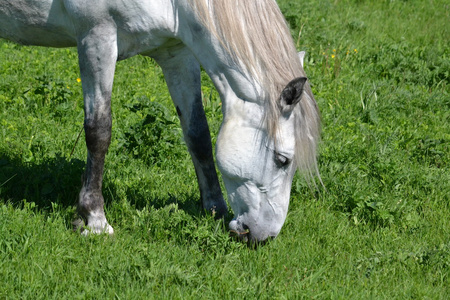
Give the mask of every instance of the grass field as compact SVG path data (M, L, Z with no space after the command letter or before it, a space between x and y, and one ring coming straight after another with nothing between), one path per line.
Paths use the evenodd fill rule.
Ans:
M115 229L115 237L83 237L70 231L86 155L84 136L76 144L83 122L81 86L75 50L23 47L0 40L0 299L314 299L447 299L450 294L450 150L450 5L445 0L313 1L279 0L279 4L289 23L298 49L307 51L305 68L321 111L323 125L319 161L320 172L326 189L312 192L299 176L295 176L287 220L278 238L261 247L252 249L230 238L225 225L201 212L196 178L160 68L152 60L139 56L118 63L113 96L113 139L107 158L104 185L107 217ZM221 121L220 100L207 76L203 75L204 104L214 141Z

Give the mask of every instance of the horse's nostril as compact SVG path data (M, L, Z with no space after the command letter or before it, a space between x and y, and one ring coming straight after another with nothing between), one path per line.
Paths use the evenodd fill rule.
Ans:
M246 242L249 240L250 232L249 227L241 222L236 220L232 220L229 225L229 228L230 236L237 238L242 241Z

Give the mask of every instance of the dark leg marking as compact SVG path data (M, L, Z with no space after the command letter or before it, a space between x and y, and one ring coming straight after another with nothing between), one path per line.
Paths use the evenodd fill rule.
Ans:
M209 162L213 160L212 148L211 141L211 137L208 126L206 117L202 106L201 99L201 95L196 96L197 99L194 103L192 107L191 117L189 121L189 128L187 134L189 141L190 145L190 149L193 153L200 163Z

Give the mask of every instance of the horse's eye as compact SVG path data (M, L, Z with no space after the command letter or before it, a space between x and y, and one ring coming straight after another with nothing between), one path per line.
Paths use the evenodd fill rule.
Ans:
M276 164L280 167L284 167L288 166L291 162L291 159L290 159L283 155L277 152L275 152L275 158Z

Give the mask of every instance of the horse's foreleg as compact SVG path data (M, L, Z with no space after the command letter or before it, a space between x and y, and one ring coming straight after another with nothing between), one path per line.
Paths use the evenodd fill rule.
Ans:
M89 34L79 41L78 48L80 69L83 89L85 117L84 124L85 136L88 153L86 169L83 178L83 185L79 195L78 212L87 223L88 230L83 231L83 234L94 233L113 233L113 229L107 222L104 211L104 201L102 193L102 184L105 156L111 141L111 94L117 54L114 31L107 28L93 28Z
M160 53L154 57L162 68L170 93L178 114L183 131L185 140L193 161L196 172L202 200L203 208L212 213L218 218L227 214L227 207L222 195L213 158L211 138L207 122L202 103L201 94L200 69L199 63L187 48L180 49L172 49L167 52Z

